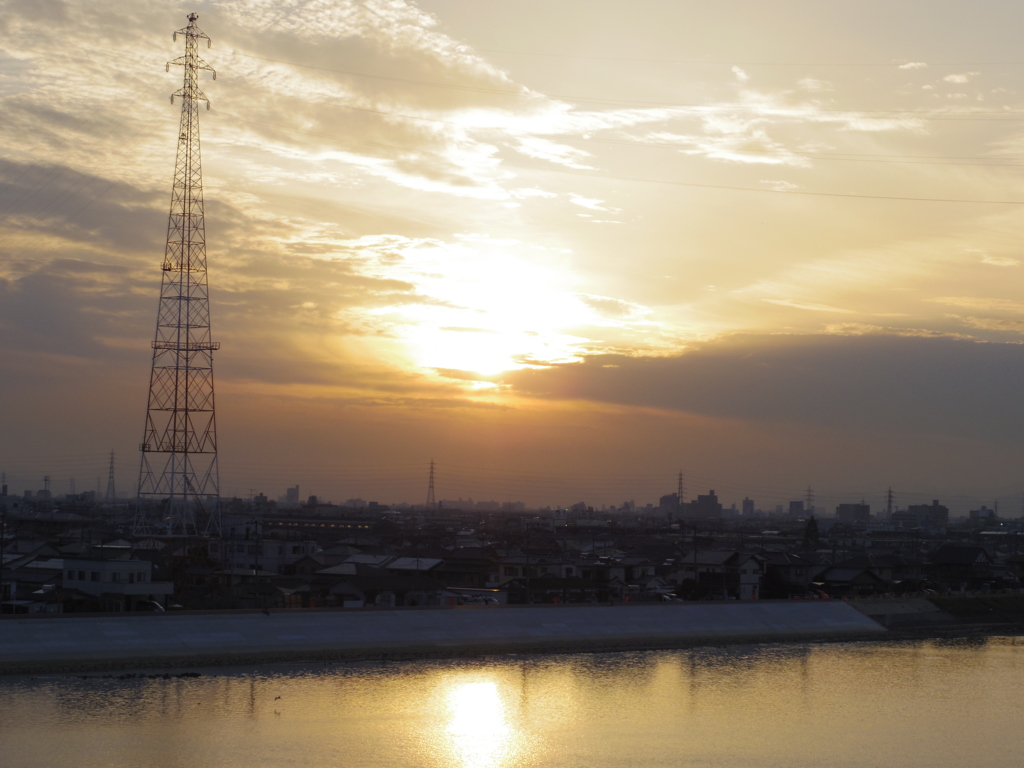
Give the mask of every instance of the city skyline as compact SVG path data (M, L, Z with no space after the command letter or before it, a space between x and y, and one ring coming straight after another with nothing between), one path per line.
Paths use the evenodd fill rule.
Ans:
M949 499L951 508L1021 498L1024 363L1021 234L1024 101L1013 31L1024 19L1024 10L993 3L930 12L930 4L739 4L729 9L685 3L515 3L214 0L192 4L216 46L203 54L221 76L203 84L213 108L203 115L212 323L222 348L217 355L222 486L226 495L277 491L296 482L328 497L416 501L427 492L426 464L438 459L438 495L600 505L669 494L681 466L690 491L785 502L812 485L836 504L897 488L907 504ZM0 463L16 488L44 475L88 489L114 449L124 490L136 463L178 113L165 102L176 78L162 72L184 13L157 3L74 2L1 3L5 113L0 168L0 397L5 406Z

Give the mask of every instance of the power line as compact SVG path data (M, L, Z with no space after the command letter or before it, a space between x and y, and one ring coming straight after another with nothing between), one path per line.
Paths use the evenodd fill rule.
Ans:
M684 187L749 192L818 197L876 200L971 204L1002 205L1024 205L1024 201L917 197L909 196L871 195L864 194L821 192L798 190L764 189L726 185L718 185L624 176L597 174L580 174L585 178L597 178L653 184L660 184Z
M600 56L581 54L571 54L530 51L517 51L476 48L476 52L529 56L575 60L587 60L708 66L773 67L792 67L893 68L898 69L903 65L914 63L906 60L883 62L841 62L721 61L686 59L667 59L640 57ZM926 62L927 67L950 66L1024 66L1024 62L1006 61L1002 62Z
M858 154L852 153L829 153L782 149L761 150L744 148L735 150L736 156L741 157L745 155L760 155L782 159L792 156L807 157L830 161L873 162L885 164L906 164L993 167L1024 167L1024 163L1013 163L1001 162L998 158L950 156L913 156ZM610 139L570 137L575 140L635 147L683 151L687 149L684 145ZM940 161L961 161L959 160L991 161L993 162L937 162ZM729 151L729 147L723 147L721 151Z
M420 80L344 70L269 58L242 53L236 50L231 53L239 56L252 59L291 66L371 79L397 82L463 91L476 92L519 97L526 96L543 97L543 94L532 92L525 88L521 91L506 90Z

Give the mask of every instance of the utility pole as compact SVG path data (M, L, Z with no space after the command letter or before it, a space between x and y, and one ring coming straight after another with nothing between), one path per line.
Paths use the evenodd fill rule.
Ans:
M185 37L185 54L167 64L181 65L184 70L183 87L170 96L172 105L177 95L182 101L176 160L153 351L150 384L141 454L134 528L137 535L151 532L154 527L167 536L220 535L219 473L214 402L213 354L220 346L211 339L210 312L200 146L199 103L209 101L199 87L200 71L216 72L198 56L199 41L205 40L210 47L210 38L197 27L198 14L188 14L188 25L172 35ZM161 505L161 521L150 520L150 507Z
M886 507L887 513L887 522L891 520L892 516L893 508L893 492L891 486L890 486L887 493L887 503Z

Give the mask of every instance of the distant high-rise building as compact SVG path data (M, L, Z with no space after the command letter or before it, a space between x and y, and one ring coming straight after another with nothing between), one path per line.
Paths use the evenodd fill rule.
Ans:
M940 504L936 499L930 504L909 505L905 510L894 511L891 516L891 523L900 528L923 528L935 533L944 533L948 527L949 511L947 507Z
M938 500L933 500L932 505L926 507L922 512L922 519L925 527L934 532L939 533L944 533L947 531L949 519L949 511L946 506L939 504Z
M743 516L749 516L755 514L755 505L753 500L749 498L744 498L742 502L742 506L741 508Z
M804 516L805 510L805 503L802 501L790 501L788 505L788 515L793 518L800 518Z
M871 519L870 505L862 503L846 503L840 504L836 507L836 520L842 523L854 525L862 525L870 523Z
M672 493L670 494L664 495L659 498L659 508L666 511L675 511L679 505L678 497L678 493Z
M285 503L289 505L299 505L300 501L300 487L298 483L293 487L286 488L285 499Z
M969 519L972 524L985 524L991 522L995 522L998 518L997 510L982 505L979 509L970 510L969 515Z
M702 495L698 495L695 500L687 505L690 517L705 520L719 520L722 516L723 508L714 490L710 490L708 494Z

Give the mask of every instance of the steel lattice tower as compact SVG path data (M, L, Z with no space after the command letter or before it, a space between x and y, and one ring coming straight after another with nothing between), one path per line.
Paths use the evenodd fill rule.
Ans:
M182 103L175 169L155 335L145 428L142 443L134 532L175 536L220 535L219 476L214 401L213 352L220 347L211 337L199 128L199 102L210 102L197 84L200 71L216 72L198 56L199 41L205 40L210 47L210 38L196 26L198 15L191 13L188 26L173 33L185 37L185 55L167 63L184 66L184 86L170 97L181 96Z
M429 471L428 494L427 492L426 506L428 509L432 509L436 507L435 492L435 463L433 459L431 459Z
M108 477L105 498L106 503L114 503L116 500L115 475L115 454L113 450L109 453L109 460Z

